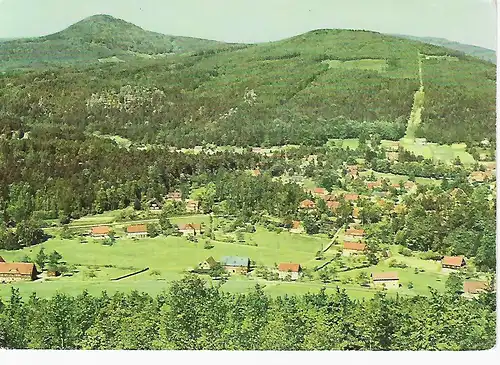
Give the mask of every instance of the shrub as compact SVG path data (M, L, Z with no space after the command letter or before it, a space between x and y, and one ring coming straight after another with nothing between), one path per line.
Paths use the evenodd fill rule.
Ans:
M92 270L91 270L87 272L86 275L89 278L95 278L96 276L95 272Z
M414 286L413 282L410 281L408 284L408 289L412 289Z
M407 257L411 257L413 254L413 252L409 249L404 247L399 250L399 252L400 254Z
M424 260L441 260L443 256L441 254L431 251L426 251L428 252L421 253L418 257Z
M204 244L204 249L211 249L215 246L213 245L212 245L210 241L206 241Z
M389 261L389 267L399 268L403 268L403 269L408 267L408 265L404 263L398 261L394 259L393 259Z

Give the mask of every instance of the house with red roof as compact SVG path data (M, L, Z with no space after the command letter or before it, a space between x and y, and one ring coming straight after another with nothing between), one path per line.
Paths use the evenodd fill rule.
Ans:
M284 279L288 277L289 276L291 280L298 280L300 276L301 270L302 269L300 265L301 264L293 263L280 263L278 267L278 274L280 279Z
M481 293L488 291L489 287L488 282L484 281L464 281L463 286L463 295L467 297L473 297L477 296Z
M397 272L384 272L382 273L372 273L371 275L372 281L374 286L380 286L384 287L388 289L393 288L398 288L399 286L399 277Z
M127 233L127 237L132 238L143 238L147 237L148 234L147 229L147 225L141 224L143 225L134 225L128 226L126 231Z
M444 256L441 262L442 266L442 268L447 269L451 269L456 270L466 265L466 264L465 260L463 256Z
M202 233L202 229L201 224L191 223L187 223L189 224L178 224L178 231L184 235L193 235L200 234Z
M344 195L344 199L347 201L357 201L359 199L359 195L357 195L359 194L349 193Z
M336 201L327 201L327 206L330 210L334 212L340 205L340 202Z
M316 206L316 204L312 201L308 199L306 199L300 203L300 208L305 209L314 209Z
M292 224L292 226L290 230L291 233L295 233L298 234L306 232L303 226L301 221L293 221Z
M342 254L345 256L349 256L355 254L363 254L367 248L366 244L359 242L354 242L346 241L343 243L343 247Z
M111 232L111 227L107 226L95 226L97 227L92 227L91 232L91 237L95 238L96 239L103 239L108 238Z
M0 283L9 283L17 281L32 281L37 279L38 271L33 263L16 263L18 262L11 263L7 263L2 257L2 261L0 261Z
M361 229L348 228L345 233L344 236L344 240L349 241L360 241L364 238L365 234L365 230Z

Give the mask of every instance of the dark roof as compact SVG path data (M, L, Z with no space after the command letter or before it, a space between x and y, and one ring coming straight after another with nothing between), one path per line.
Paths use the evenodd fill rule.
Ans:
M249 266L250 260L249 258L245 257L227 256L223 256L220 261L223 266L236 266L245 267Z
M3 260L3 257L0 256L0 262L5 262L4 258Z
M206 259L206 261L209 265L210 267L214 267L217 263L215 259L211 256L210 257Z

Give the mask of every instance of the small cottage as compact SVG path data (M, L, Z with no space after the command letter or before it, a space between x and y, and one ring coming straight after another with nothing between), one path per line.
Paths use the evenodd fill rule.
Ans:
M388 289L393 288L398 288L399 286L399 277L397 272L386 272L382 273L372 273L371 275L374 287L375 286L382 286Z
M463 292L464 296L473 297L485 292L489 289L489 284L485 281L464 281L463 286Z
M362 254L365 252L366 248L366 244L359 242L345 242L343 243L343 247L342 254L345 256L349 256L355 254Z
M17 281L32 281L37 279L38 271L33 263L8 263L3 260L0 264L0 283L9 283Z
M444 256L441 263L442 264L442 268L447 269L451 269L456 270L466 265L466 264L465 260L463 256Z
M252 174L255 178L256 177L261 175L261 171L258 169L254 169L256 170L252 170Z
M359 199L359 195L357 194L349 193L344 195L344 199L347 201L357 201Z
M378 188L381 188L382 186L382 182L380 181L377 181L373 182L367 182L366 184L368 189L370 190Z
M150 210L154 212L158 212L161 211L162 207L162 203L158 200L157 199L153 199L148 202L149 208Z
M6 262L5 261L3 258L3 257L0 256L0 263Z
M178 226L179 232L183 234L184 235L193 235L200 234L202 233L202 229L201 224L191 223L187 224L179 224Z
M246 257L226 256L222 257L220 261L225 270L230 273L245 274L249 272L250 266L250 259Z
M199 264L198 267L201 270L207 271L213 269L217 264L216 260L211 256Z
M103 239L108 238L110 233L111 233L111 228L108 226L95 226L97 227L92 227L91 232L91 237L95 238L96 239Z
M292 263L280 263L278 267L278 274L280 279L285 279L289 276L291 280L298 280L300 276L301 268L300 264Z
M327 207L333 212L335 212L338 208L340 206L340 202L336 201L327 201Z
M301 221L293 221L292 224L292 226L290 230L291 233L295 233L298 234L306 232L303 226Z
M362 229L360 229L348 228L345 233L344 236L344 240L349 241L361 241L365 235L365 231Z
M488 178L488 174L485 172L479 171L475 171L470 174L469 179L470 182L483 182L487 180Z
M127 237L132 238L143 238L147 237L148 234L146 225L133 225L127 227Z
M314 209L316 206L316 204L312 201L308 199L306 199L300 203L300 208L305 209Z
M186 211L191 213L198 212L199 208L199 201L195 200L188 200L186 203Z
M311 193L316 196L321 197L322 197L328 194L328 191L326 189L319 187L315 187L317 188L312 189Z
M167 194L167 200L174 201L182 201L182 193L180 191L176 191Z

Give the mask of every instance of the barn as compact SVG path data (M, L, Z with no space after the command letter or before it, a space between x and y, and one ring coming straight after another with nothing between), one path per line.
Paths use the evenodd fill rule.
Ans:
M108 226L95 226L97 227L92 227L91 232L91 236L96 239L104 239L108 237L111 231L111 228Z
M147 226L145 225L133 225L127 227L127 236L130 238L142 238L147 237L148 233L147 232Z
M447 269L457 270L466 265L466 264L465 260L463 256L444 256L441 263L442 263L442 268Z
M32 263L8 263L4 261L0 263L0 283L8 283L18 281L32 281L37 279L38 273L34 264Z

